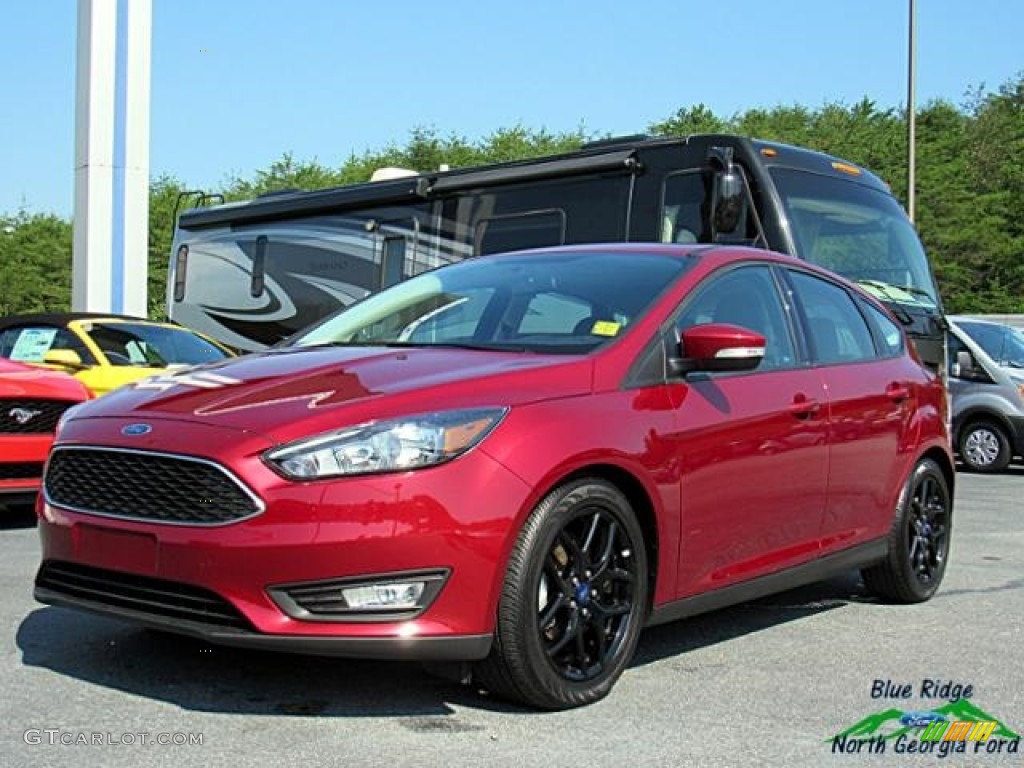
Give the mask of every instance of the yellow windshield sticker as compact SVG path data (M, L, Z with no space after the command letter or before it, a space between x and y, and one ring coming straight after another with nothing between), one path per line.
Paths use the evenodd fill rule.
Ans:
M591 328L591 334L601 336L614 337L619 331L622 326L618 323L611 321L596 321Z

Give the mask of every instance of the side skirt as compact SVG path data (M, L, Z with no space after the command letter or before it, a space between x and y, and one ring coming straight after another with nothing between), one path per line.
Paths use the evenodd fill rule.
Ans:
M645 626L653 626L708 612L819 581L835 574L876 564L885 558L887 553L887 539L882 538L807 562L795 567L709 592L687 597L654 607Z

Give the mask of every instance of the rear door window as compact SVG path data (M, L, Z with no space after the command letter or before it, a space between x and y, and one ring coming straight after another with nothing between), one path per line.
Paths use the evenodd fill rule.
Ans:
M821 364L849 363L873 359L877 357L872 335L865 319L858 309L849 293L839 285L801 271L789 270L790 278L802 309L815 361Z

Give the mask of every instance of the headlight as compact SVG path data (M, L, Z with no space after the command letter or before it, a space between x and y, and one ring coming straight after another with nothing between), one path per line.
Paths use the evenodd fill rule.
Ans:
M481 441L500 422L507 408L481 408L423 414L399 419L369 423L305 439L267 452L264 459L289 478L303 480L339 476L401 471L440 464L459 456Z

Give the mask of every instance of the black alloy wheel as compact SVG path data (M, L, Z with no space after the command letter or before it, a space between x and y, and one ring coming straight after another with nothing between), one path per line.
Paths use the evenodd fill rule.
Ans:
M948 502L948 493L938 477L926 472L915 485L911 495L906 525L907 555L915 576L921 585L929 585L942 577L948 548L950 510Z
M946 477L939 465L932 459L922 459L915 467L907 481L901 494L889 539L887 556L882 562L861 572L868 590L893 602L907 603L923 602L933 596L942 581L949 557L952 527L952 497Z
M626 636L636 596L636 560L632 555L633 545L624 528L610 512L599 506L586 507L557 534L547 554L539 583L537 627L548 658L559 674L567 680L583 681L597 678L615 658Z
M557 488L538 505L522 528L509 562L498 611L495 643L489 658L476 666L476 678L489 692L542 709L564 709L592 703L607 695L633 655L647 610L648 569L642 533L630 504L620 490L603 479L584 478Z

